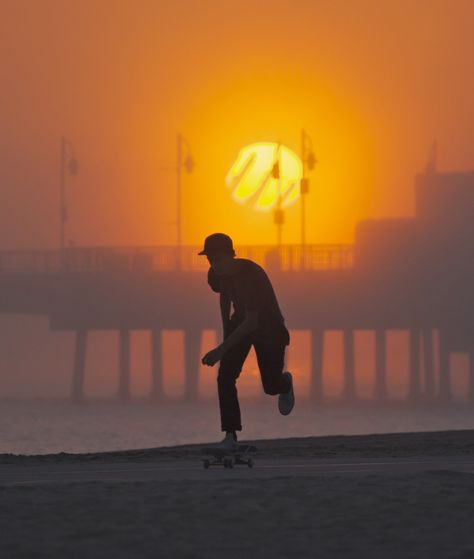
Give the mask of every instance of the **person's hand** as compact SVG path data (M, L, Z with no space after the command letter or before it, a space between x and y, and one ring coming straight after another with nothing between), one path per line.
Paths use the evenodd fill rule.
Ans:
M202 359L202 364L210 366L212 366L222 359L223 353L223 352L220 345L204 355Z

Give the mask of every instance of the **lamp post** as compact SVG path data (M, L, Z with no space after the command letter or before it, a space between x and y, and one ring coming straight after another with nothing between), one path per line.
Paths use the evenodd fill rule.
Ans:
M271 171L271 176L278 181L278 194L276 207L274 211L274 222L277 228L277 244L279 256L281 260L282 233L282 229L284 222L284 211L281 207L281 160L281 150L280 148L281 144L280 141L277 145L276 152L273 165Z
M301 132L301 150L302 172L302 178L300 183L301 205L301 267L304 268L306 263L305 255L306 243L306 227L305 204L305 198L309 191L309 180L306 175L306 170L313 170L317 162L313 149L311 139L304 129Z
M192 158L189 144L182 134L178 134L177 139L177 164L176 168L177 178L177 222L176 220L177 232L178 265L181 269L182 230L182 172L183 168L189 175L193 170L195 164Z
M66 180L66 176L69 175L74 176L78 174L79 166L74 154L74 150L71 142L63 135L60 140L60 205L59 209L60 213L60 252L62 259L64 255L65 241L65 234L66 224L68 220L68 211L65 198Z

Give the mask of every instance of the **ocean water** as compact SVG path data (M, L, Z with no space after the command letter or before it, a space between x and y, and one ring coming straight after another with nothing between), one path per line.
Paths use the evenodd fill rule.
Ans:
M41 454L62 452L75 453L133 449L217 441L222 438L217 403L214 399L190 405L174 402L153 404L138 401L130 404L123 404L110 400L91 400L81 404L74 404L64 399L39 399L35 400L0 400L0 453L27 454ZM341 403L319 406L299 400L291 416L283 417L278 413L276 398L268 396L257 400L245 400L241 402L243 426L241 438L250 439L295 437L308 436L464 429L474 429L474 406L466 404L443 406L423 404L416 407L396 402L382 407L369 402L349 406Z

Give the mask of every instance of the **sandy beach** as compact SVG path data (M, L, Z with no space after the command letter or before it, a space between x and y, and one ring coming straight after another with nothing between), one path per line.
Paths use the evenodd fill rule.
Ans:
M438 558L474 556L472 521L474 510L474 431L300 438L256 441L259 450L254 468L202 469L200 445L193 445L104 453L25 456L6 454L0 456L0 512L1 526L0 555L6 558L180 557L184 558L247 557L389 557Z

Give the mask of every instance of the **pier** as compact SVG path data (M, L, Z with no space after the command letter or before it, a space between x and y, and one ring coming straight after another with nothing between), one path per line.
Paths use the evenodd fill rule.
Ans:
M387 356L386 339L388 330L406 330L409 334L409 399L415 402L423 400L449 402L452 397L450 358L451 352L464 352L470 355L468 397L474 404L474 224L474 172L466 173L428 173L418 176L416 182L417 213L414 218L368 220L358 223L354 245L284 245L278 250L271 246L236 246L237 256L254 260L264 266L269 274L282 306L288 328L309 331L311 336L311 381L307 397L316 402L324 402L326 397L323 364L326 331L340 330L343 336L344 378L343 399L353 402L357 397L357 381L355 373L354 334L355 330L371 330L375 337L375 379L373 400L386 401L390 396L387 385ZM184 331L185 381L184 400L197 400L201 337L204 330L220 330L220 318L215 298L206 283L207 260L197 255L201 247L150 246L146 247L73 247L62 250L0 251L0 312L48 316L52 331L66 330L75 332L75 349L72 357L71 396L74 401L83 401L88 337L95 330L115 330L117 334L118 367L117 398L125 402L130 400L130 333L137 329L149 331L152 372L151 400L163 399L162 330L177 329ZM439 340L435 353L433 339L435 331ZM440 375L433 374L436 365Z

